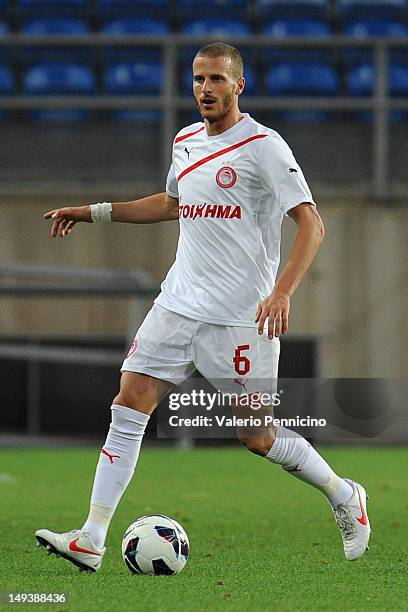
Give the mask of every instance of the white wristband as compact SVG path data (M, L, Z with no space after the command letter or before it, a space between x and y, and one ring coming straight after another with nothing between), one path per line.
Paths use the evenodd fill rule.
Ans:
M90 207L91 214L91 218L94 223L101 222L111 222L112 203L106 202L102 202L104 203L91 204Z

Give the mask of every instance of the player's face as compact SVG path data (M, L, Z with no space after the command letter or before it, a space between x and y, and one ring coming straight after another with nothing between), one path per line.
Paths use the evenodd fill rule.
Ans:
M244 84L243 78L237 80L233 74L231 63L231 59L227 57L203 57L197 56L193 63L193 90L195 99L199 110L204 119L211 123L218 121L225 117L229 112L238 107L238 96L242 91Z

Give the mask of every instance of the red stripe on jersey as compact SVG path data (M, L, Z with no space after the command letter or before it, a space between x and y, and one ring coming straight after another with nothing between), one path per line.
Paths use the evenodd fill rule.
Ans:
M181 142L182 141L204 130L204 126L193 132L180 136L175 139L175 143Z
M247 144L257 139L267 137L267 134L259 134L248 138L229 147L225 148L202 159L198 161L181 172L177 179L179 181L187 174L192 171L211 160L215 158Z

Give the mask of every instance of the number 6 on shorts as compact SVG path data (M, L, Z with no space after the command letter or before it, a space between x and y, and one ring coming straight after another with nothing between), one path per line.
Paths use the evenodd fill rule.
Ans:
M248 343L243 345L238 345L235 350L234 354L233 361L235 367L235 371L238 375L242 376L246 375L249 371L251 366L250 360L247 356L240 354L244 351L249 350L250 346Z

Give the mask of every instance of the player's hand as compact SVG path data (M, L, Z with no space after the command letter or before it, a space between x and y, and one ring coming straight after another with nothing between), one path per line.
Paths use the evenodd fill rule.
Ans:
M52 219L51 236L52 237L60 236L61 238L70 234L75 225L79 222L85 222L92 223L90 208L89 204L88 206L74 207L67 207L53 210L46 212L43 216L44 219Z
M258 322L258 333L262 335L266 319L268 318L268 338L278 337L282 334L286 334L288 330L288 321L290 306L290 300L288 295L275 290L267 298L260 303L257 310L255 322Z

